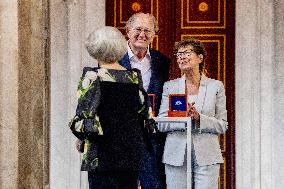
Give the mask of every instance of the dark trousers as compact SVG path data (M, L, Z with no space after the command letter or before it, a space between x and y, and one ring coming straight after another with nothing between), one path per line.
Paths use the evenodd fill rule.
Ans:
M97 172L93 172L89 171L88 173L89 189L133 189L135 186L137 182L138 176L138 171L111 171Z
M148 140L151 142L152 150L150 150L150 152L145 154L143 158L143 164L139 172L139 178L141 186L142 189L166 189L166 184L165 167L163 163L162 162L162 157L164 149L165 136L164 133L160 133L157 135L153 136ZM136 185L133 189L137 189Z

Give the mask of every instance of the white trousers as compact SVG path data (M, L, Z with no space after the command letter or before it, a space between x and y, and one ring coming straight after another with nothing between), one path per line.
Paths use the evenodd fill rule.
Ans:
M220 164L209 165L203 166L199 166L197 165L195 156L193 151L192 158L192 182L193 180L192 186L194 185L195 189L218 189L218 179L220 167ZM184 164L181 166L174 166L166 164L165 163L165 167L166 179L167 189L188 189L187 186L187 167L186 154L185 157Z

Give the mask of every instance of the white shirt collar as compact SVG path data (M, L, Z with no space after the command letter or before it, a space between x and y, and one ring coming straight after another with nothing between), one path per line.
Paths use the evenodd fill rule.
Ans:
M127 42L127 46L128 54L129 59L130 59L135 56L129 45L129 42ZM151 58L149 48L149 46L148 46L146 55L144 56L148 55L149 57L150 58Z

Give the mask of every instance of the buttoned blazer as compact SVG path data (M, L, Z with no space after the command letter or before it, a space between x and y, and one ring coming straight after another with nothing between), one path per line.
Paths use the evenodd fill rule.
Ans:
M199 90L195 103L196 110L200 113L200 121L194 123L199 125L199 129L195 132L197 130L192 130L192 142L198 166L210 165L223 162L220 146L218 139L218 134L224 134L228 127L227 119L226 98L224 88L222 82L207 77L202 74L201 78ZM158 129L162 132L168 132L164 149L163 159L163 163L175 166L183 166L187 143L187 138L186 133L181 131L186 129L185 124L181 123L158 123ZM161 104L158 117L167 117L169 108L169 94L185 94L185 75L180 78L169 81L164 84Z

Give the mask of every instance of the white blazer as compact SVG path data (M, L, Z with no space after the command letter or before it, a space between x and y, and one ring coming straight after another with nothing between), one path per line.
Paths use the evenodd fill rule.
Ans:
M218 139L218 134L224 134L228 127L227 119L226 98L224 88L222 82L207 77L202 74L201 78L199 90L195 103L196 110L200 113L200 128L199 132L192 132L192 141L196 157L197 163L199 166L210 165L223 162L220 146ZM185 124L181 123L164 123L166 122L157 124L160 132L168 132L165 144L163 158L163 163L175 166L182 166L183 164L186 150L187 142L186 132L181 131L186 129ZM167 117L169 108L169 94L185 94L185 75L180 78L169 81L164 84L161 104L158 117Z

